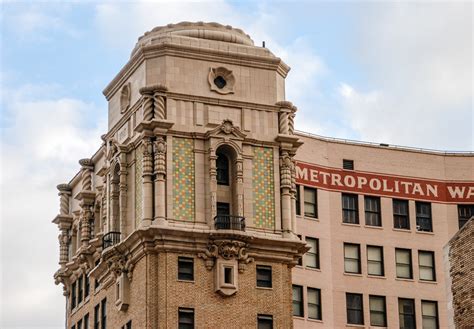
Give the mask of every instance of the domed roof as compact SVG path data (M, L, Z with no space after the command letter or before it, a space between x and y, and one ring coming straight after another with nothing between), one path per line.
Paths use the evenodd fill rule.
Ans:
M169 24L165 26L156 27L139 38L137 44L132 52L132 56L140 46L151 44L154 39L169 35L174 35L225 42L253 46L254 43L250 36L244 33L241 29L235 28L229 25L224 25L213 22L208 23L202 22L181 22L176 24Z

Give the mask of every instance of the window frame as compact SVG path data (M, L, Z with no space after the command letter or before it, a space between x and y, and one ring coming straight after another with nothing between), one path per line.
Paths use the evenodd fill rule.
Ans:
M318 192L316 188L314 188L305 186L303 187L304 205L304 217L314 218L318 218L318 201L317 203L318 196ZM314 192L314 196L313 200L309 200L308 202L307 198L306 191L309 191ZM307 205L312 207L314 211L314 214L306 211L306 207Z
M257 314L257 329L268 328L268 324L270 324L270 328L273 328L273 316L268 314ZM267 322L265 323L260 323L262 322ZM264 325L263 326L263 327L260 326Z
M437 301L427 300L421 300L421 305L422 323L422 327L424 322L426 318L433 319L433 317L436 321L436 329L439 329L439 316L438 303ZM436 305L435 306L435 310L436 314L434 317L429 315L426 315L422 312L424 311L423 304L427 304L427 303Z
M370 324L371 326L382 327L387 327L387 315L386 298L385 296L377 295L369 295L369 304ZM371 300L375 299L382 300L383 302L383 309L382 311L378 310L373 310L371 306ZM372 314L375 314L382 314L383 316L383 324L374 324Z
M295 198L296 203L295 208L296 206L295 212L296 210L296 215L301 216L301 195L300 191L301 185L296 184L296 193Z
M94 329L100 329L100 303L99 303L94 306Z
M106 329L106 325L107 321L106 322L107 317L107 313L106 309L107 299L105 298L101 300L100 305L101 303L100 310L100 316L101 320L100 321L101 329Z
M272 288L272 276L273 278L272 271L272 267L268 265L256 265L256 286L260 288ZM259 279L259 273L261 276L263 271L264 272L263 274L268 276L268 278L264 279Z
M436 271L435 252L433 251L422 250L418 250L418 257L419 275L419 279L423 281L436 282ZM420 259L421 254L429 255L431 256L432 266L422 265ZM433 279L426 279L421 277L422 269L422 268L426 269L427 268L431 269L431 272Z
M411 323L414 325L407 327L406 328L407 329L416 328L416 309L415 300L410 298L403 298L399 297L398 300L398 304L399 322L400 328L405 328L405 322L404 320L403 323L403 327L402 324L402 320L401 322L402 317L402 315L405 321L405 317L405 316L409 316L412 320ZM402 302L409 302L411 305L413 312L414 313L408 313L402 312L402 308L400 307Z
M416 226L418 232L433 232L432 206L430 202L427 202L415 201L416 215ZM428 213L424 213L423 209L428 209ZM429 227L424 228L427 222L429 226Z
M410 220L409 201L404 199L392 199L393 221L393 226L395 229L406 230L410 230ZM400 211L402 203L406 208L406 213L403 213ZM402 221L406 222L407 223L402 223ZM407 224L405 225L400 225L402 224Z
M318 320L322 320L322 313L321 294L321 289L317 288L309 287L307 287L307 301L308 317L309 319ZM310 296L310 292L315 292L317 297L317 303L312 303L311 304L309 294ZM311 317L310 307L315 307L317 310L318 317Z
M292 315L298 317L304 317L304 301L303 290L303 286L299 285L292 285ZM295 306L296 302L298 304L300 311L298 314L295 314ZM300 300L296 300L294 299L295 293L295 288L298 292L298 296L300 297Z
M342 219L343 223L350 224L358 225L360 224L359 217L359 215L358 194L346 193L341 193L342 213ZM345 201L347 197L347 200L353 199L355 208L349 208L350 206L345 207ZM351 214L354 212L355 216L353 223L349 218L348 214ZM349 204L352 202L348 202Z
M396 273L396 278L403 279L408 279L412 280L413 278L413 266L412 251L411 249L401 248L395 248L395 253ZM397 257L397 252L408 252L409 256L409 262L408 264L404 263L399 263ZM410 270L410 272L409 270L410 276L408 277L403 277L399 276L397 271L399 266L406 266L408 265Z
M384 259L384 250L383 246L369 245L366 246L367 260L367 274L373 276L381 276L381 277L385 276ZM369 254L369 249L373 249L371 248L380 250L380 254L381 258L380 260L376 260L370 259ZM381 274L378 274L370 273L370 268L369 263L375 263L380 265L381 270Z
M314 269L320 269L320 254L319 239L317 238L309 237L305 237L305 242L309 243L310 242L314 242L315 244L315 252L312 252L313 246L311 246L311 249L306 252L305 255L305 259L304 263L306 267ZM315 259L315 266L308 265L308 258L314 255Z
M364 325L364 317L363 294L357 293L348 293L347 291L346 296L346 306L347 324ZM360 310L359 308L355 308L349 307L349 297L353 298L354 297L359 297L360 299ZM351 316L350 314L351 310L353 312L359 312L360 317L361 321L359 322L352 322Z
M365 225L367 226L382 227L382 223L381 204L381 198L376 196L364 196L364 205L365 221ZM375 204L377 209L375 210L371 209L368 209L368 200L370 205L370 201L375 201L374 205ZM376 224L370 223L369 224L369 220L374 214L376 218Z
M178 328L181 329L195 328L195 312L194 308L179 307L178 310ZM191 323L187 323L183 320L187 320L184 317L185 314L191 314L191 317L188 318L191 319Z
M77 298L76 291L77 283L78 282L74 281L71 286L71 310L75 309L78 303L77 302Z
M469 220L473 215L474 217L474 204L459 204L457 205L458 211L458 226L460 230Z
M360 244L352 243L348 243L344 242L343 249L344 247L344 273L355 274L362 274L361 261L361 249ZM353 260L357 260L358 267L358 271L356 272L347 271L346 266L346 261L355 261ZM357 259L349 257L346 256L346 247L357 247L357 251L358 257Z
M179 281L194 281L194 258L190 257L180 256L178 258L178 270L177 277ZM183 270L185 269L190 269L192 273L188 273L184 271ZM185 268L187 265L188 267L190 263L190 268Z

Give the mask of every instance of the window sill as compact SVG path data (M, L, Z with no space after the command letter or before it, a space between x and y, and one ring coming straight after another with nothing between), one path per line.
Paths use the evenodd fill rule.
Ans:
M270 291L273 290L273 287L264 287L256 286L256 289L267 290L267 291L270 290Z
M350 327L361 328L365 328L365 325L357 324L346 324L346 327Z
M369 278L380 279L386 280L387 278L386 276L370 275L368 273L367 277Z
M350 273L344 272L343 275L348 276L362 277L364 276L360 273Z
M306 220L320 222L319 218L315 217L305 216L301 216L302 218Z
M354 227L358 227L362 226L360 224L348 223L342 222L341 225Z
M398 281L414 282L414 279L404 278L400 278L396 277L395 280Z
M177 279L177 282L182 282L191 283L195 283L195 281L193 280L189 280Z
M302 320L304 321L306 319L302 316L293 315L294 320L295 319Z
M364 228L373 229L383 230L383 227L381 226L368 225L364 225Z
M420 279L418 282L423 283L430 284L434 285L433 284L435 285L439 283L437 281L425 280Z
M319 272L321 272L321 269L319 268L309 267L305 267L306 270L314 271Z
M324 323L323 320L309 318L307 320L311 322L318 323Z
M392 230L398 232L411 233L411 230L409 229L396 228L392 228Z
M420 231L416 230L418 231L414 231L418 234L433 235L434 235L434 232L424 231Z

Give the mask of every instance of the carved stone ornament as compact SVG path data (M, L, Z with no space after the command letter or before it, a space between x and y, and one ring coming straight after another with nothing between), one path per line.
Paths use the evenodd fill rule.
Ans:
M125 255L116 255L107 260L107 264L108 268L112 274L113 274L115 279L118 277L123 273L127 275L127 277L131 282L134 267L134 263L133 265L129 256Z
M232 120L228 119L225 119L221 125L220 128L224 133L229 134L233 132L234 128L234 126Z
M122 87L120 97L120 105L121 113L123 113L128 109L130 105L131 91L130 83L127 83Z
M229 94L234 93L235 78L231 70L224 67L219 67L215 68L211 68L208 76L208 80L211 90L216 92L220 94Z
M255 260L247 255L247 243L241 241L231 240L225 240L216 240L212 241L208 244L207 248L203 253L199 253L198 257L203 259L205 261L205 265L208 270L210 270L213 268L216 258L221 258L227 260L237 260L239 264L239 272L243 272L245 268L245 265Z

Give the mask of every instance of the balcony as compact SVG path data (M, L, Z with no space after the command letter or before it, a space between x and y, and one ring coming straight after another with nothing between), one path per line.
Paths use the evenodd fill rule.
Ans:
M104 250L107 248L119 243L120 241L121 232L109 232L103 236L102 239L102 246Z
M245 231L245 217L240 216L226 215L218 215L214 217L215 230L234 230Z

